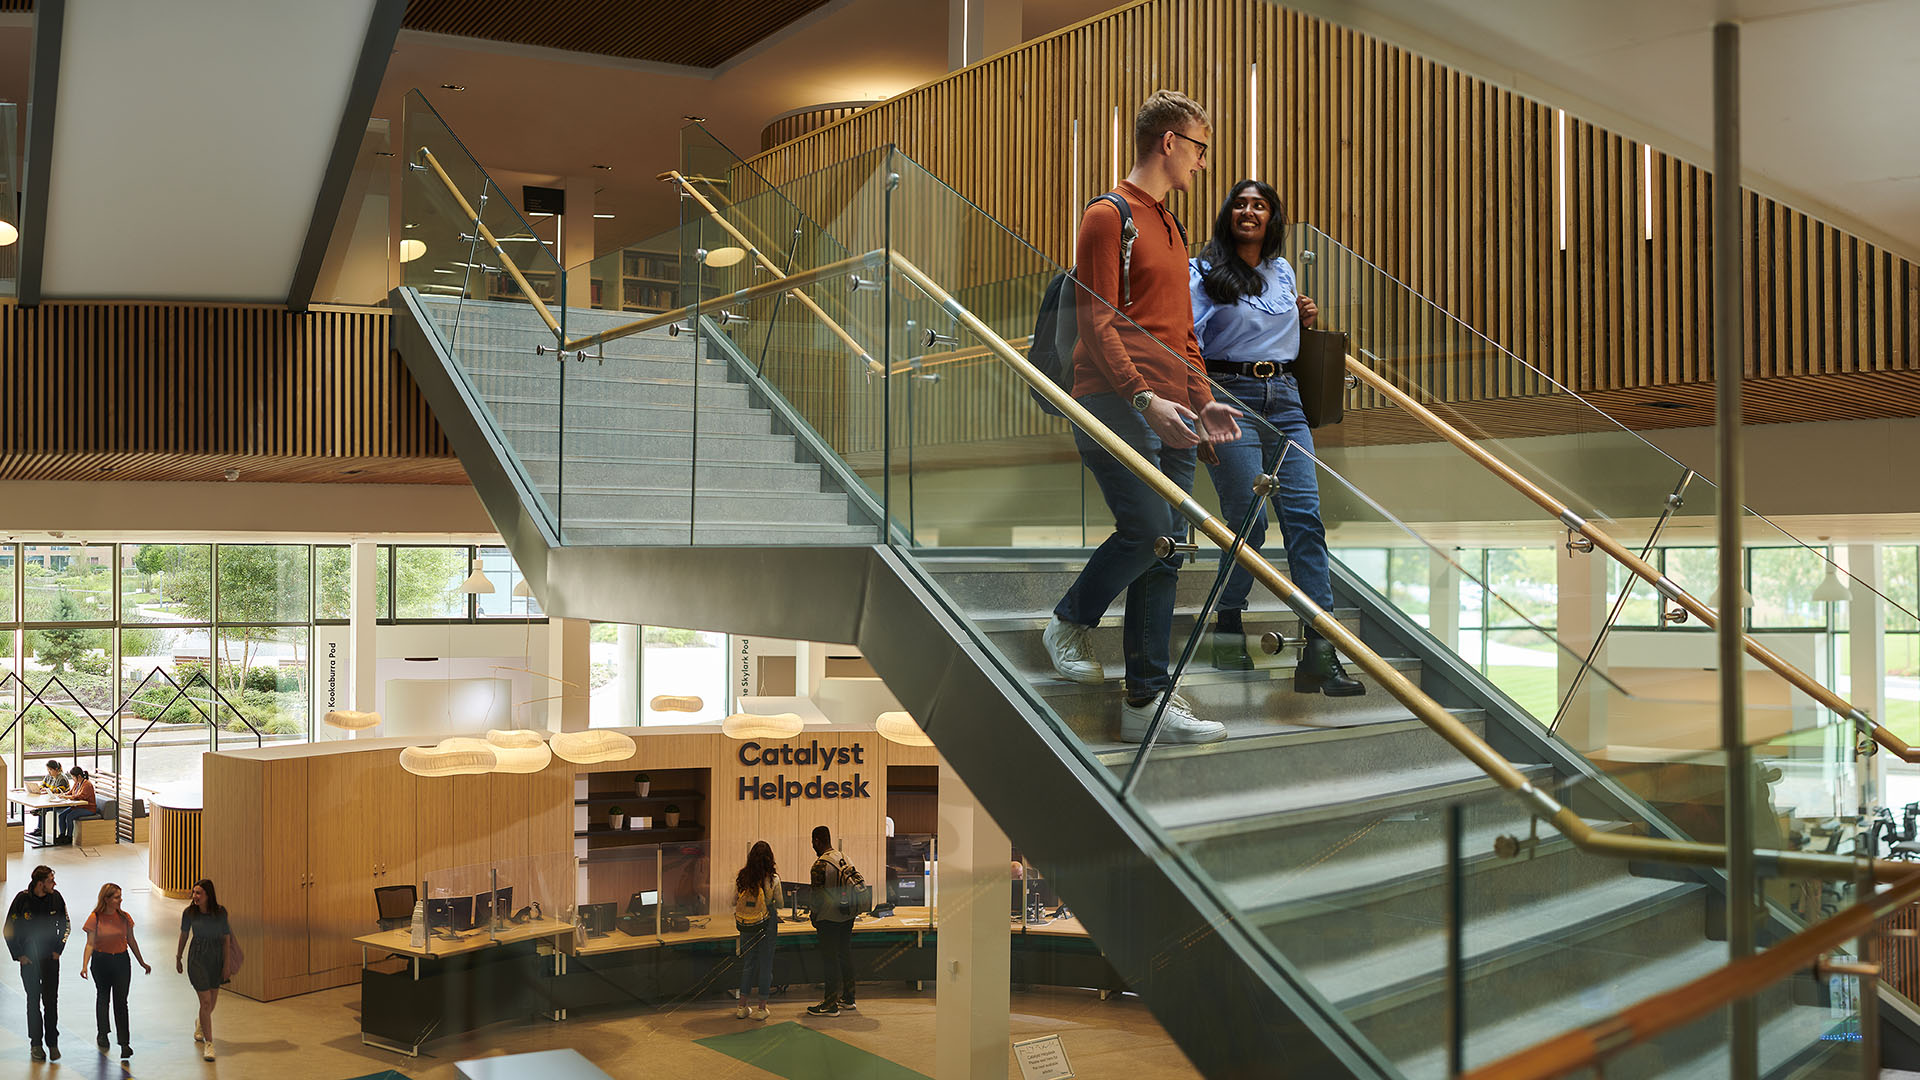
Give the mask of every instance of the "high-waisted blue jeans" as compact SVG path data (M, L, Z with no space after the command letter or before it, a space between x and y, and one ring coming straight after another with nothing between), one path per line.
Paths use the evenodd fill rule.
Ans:
M1301 406L1297 383L1290 373L1263 379L1244 376L1215 376L1219 385L1242 402L1250 417L1241 420L1241 436L1232 443L1215 446L1220 464L1207 466L1221 501L1222 519L1237 530L1253 500L1252 484L1256 476L1278 459L1277 485L1271 498L1277 510L1287 558L1286 575L1323 609L1333 604L1325 529L1320 516L1316 466L1308 456L1314 452L1312 436ZM1249 570L1236 566L1230 573L1217 607L1222 611L1245 611L1253 580ZM1263 548L1266 532L1266 509L1262 506L1248 534L1247 543L1257 551ZM1271 427L1252 422L1252 415L1265 419Z
M771 990L775 943L777 939L777 922L770 911L767 918L758 924L735 923L740 937L740 952L742 967L740 990L740 1001L744 1004L756 981L758 986L758 1000L764 1004Z

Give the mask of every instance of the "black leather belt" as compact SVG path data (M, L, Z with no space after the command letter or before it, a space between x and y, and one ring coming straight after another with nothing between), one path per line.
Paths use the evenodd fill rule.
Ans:
M1285 365L1270 361L1242 362L1208 359L1204 361L1208 373L1241 376L1262 379L1285 373Z

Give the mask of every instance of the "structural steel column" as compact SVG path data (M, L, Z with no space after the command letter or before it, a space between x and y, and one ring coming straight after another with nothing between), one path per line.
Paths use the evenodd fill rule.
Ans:
M1744 500L1741 394L1744 365L1742 262L1739 30L1735 23L1717 23L1713 35L1714 168L1712 189L1713 315L1714 367L1716 387L1716 458L1720 495L1717 523L1721 623L1716 632L1721 704L1721 734L1726 763L1725 777L1729 956L1735 962L1753 953L1756 910L1751 767L1744 726L1744 609L1740 602L1745 583L1741 525ZM1730 1009L1730 1076L1758 1077L1757 1014L1753 997L1741 997Z

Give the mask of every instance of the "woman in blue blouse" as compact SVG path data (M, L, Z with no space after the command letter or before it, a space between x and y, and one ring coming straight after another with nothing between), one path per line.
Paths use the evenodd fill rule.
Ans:
M1312 298L1296 294L1293 268L1278 253L1286 224L1284 211L1273 188L1250 178L1237 184L1218 214L1209 246L1189 265L1195 332L1210 376L1248 411L1268 423L1243 423L1237 440L1216 446L1218 463L1208 465L1226 523L1238 529L1252 503L1254 478L1278 464L1273 495L1287 555L1286 574L1323 609L1333 605L1324 526L1320 518L1312 440L1290 364L1299 354L1300 328L1313 322L1318 310ZM1213 651L1216 668L1251 669L1242 622L1252 582L1251 572L1235 566L1219 601ZM1333 646L1310 629L1293 681L1296 692L1344 696L1362 695L1365 687L1347 675ZM1246 540L1257 551L1265 540L1266 512L1262 506Z

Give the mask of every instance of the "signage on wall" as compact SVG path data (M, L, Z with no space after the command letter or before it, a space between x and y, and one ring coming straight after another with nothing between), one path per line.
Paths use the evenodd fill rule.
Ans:
M823 747L817 739L796 748L792 743L764 746L755 740L742 743L737 752L741 765L813 767L816 771L809 779L805 771L790 780L784 771L764 783L759 774L740 777L736 800L780 800L784 806L802 800L872 798L868 780L856 771L849 779L827 779L825 774L832 766L864 765L864 745Z
M354 707L351 681L350 644L346 626L316 627L312 649L313 664L312 687L312 715L317 718L337 709ZM371 703L363 703L358 708L372 708Z
M1013 1048L1024 1080L1071 1080L1075 1075L1069 1063L1059 1035L1053 1034L1013 1043Z

